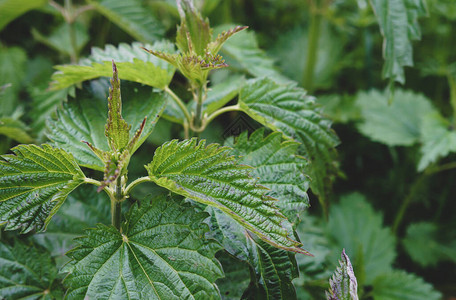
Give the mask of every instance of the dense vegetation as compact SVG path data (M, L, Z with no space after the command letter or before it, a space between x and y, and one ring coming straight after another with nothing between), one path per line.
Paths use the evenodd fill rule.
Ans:
M190 298L201 299L322 299L355 298L352 288L338 293L338 281L349 284L356 275L359 299L449 299L455 296L456 238L453 197L456 192L456 59L454 31L456 24L456 2L449 0L280 0L200 0L190 1L90 0L84 1L0 0L0 155L0 298L13 299L92 299Z

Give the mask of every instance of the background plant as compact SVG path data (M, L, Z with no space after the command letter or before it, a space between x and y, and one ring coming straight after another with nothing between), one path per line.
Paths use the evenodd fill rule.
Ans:
M198 103L197 93L189 92L186 79L169 64L145 52L138 46L175 55L172 43L161 41L165 37L174 42L175 24L179 22L179 14L175 3L163 1L132 1L128 5L113 1L63 2L27 1L30 6L10 6L11 1L3 1L0 11L6 15L1 36L2 121L1 126L3 154L16 143L43 142L48 135L56 144L73 146L89 167L102 171L104 167L80 140L72 127L62 127L55 118L45 126L45 121L66 98L70 97L57 114L57 120L89 117L103 128L107 115L94 118L95 112L105 112L108 81L100 76L111 76L111 59L116 60L122 81L122 95L127 102L145 104L144 99L166 98L167 105L150 136L129 162L128 178L144 177L142 166L150 161L153 149L170 139L196 135L209 141L233 146L236 154L244 155L240 162L256 166L254 176L267 178L263 185L278 179L264 177L279 161L255 161L251 159L268 149L275 149L281 158L286 152L289 159L280 161L283 171L280 178L287 179L299 169L315 180L285 181L271 189L270 196L291 200L287 216L294 224L305 246L316 258L297 257L301 276L293 281L299 299L322 297L343 247L347 250L358 278L360 298L399 299L406 297L428 299L440 297L420 277L431 283L446 295L453 295L451 275L454 271L454 222L451 217L452 203L448 200L453 190L453 86L451 29L454 24L454 4L450 1L395 1L394 14L385 14L389 1L288 1L195 1L203 16L209 16L215 33L237 27L229 24L249 25L249 29L239 32L225 43L220 53L230 67L209 73L209 88L201 110L213 117L200 132L191 128ZM34 245L43 257L48 257L39 268L51 274L43 281L37 281L38 290L63 291L54 264L61 265L66 260L63 254L73 245L72 238L98 222L110 223L105 197L92 190L78 188L64 203L43 234L16 236L10 232L2 232L2 241L8 249ZM282 126L254 107L251 94L263 100L262 104L270 105L268 98L251 92L259 91L283 93L307 99L298 103L301 111L314 111L314 100L304 95L303 90L286 87L291 79L317 96L316 102L335 123L334 127L342 142L338 148L339 172L333 162L335 139L317 140L319 145L312 154L298 130ZM227 278L248 274L249 280L231 285L232 280L216 281L223 297L239 298L247 289L253 296L271 288L260 285L267 271L255 267L260 261L285 271L275 282L284 283L271 287L275 291L294 291L290 281L298 274L291 264L280 265L280 253L258 256L268 250L260 242L250 246L244 254L233 248L237 260L218 251ZM251 118L284 135L261 132L225 141L225 126L240 117L253 129L260 127ZM132 190L132 199L144 199L145 194L158 194L161 189L151 184L143 184ZM302 200L309 184L311 188L309 215L292 220L306 205ZM126 101L123 112L128 123L138 127L144 116L128 118L129 109ZM79 67L61 66L51 80L51 66L78 60ZM86 141L98 146L104 140L103 131ZM210 227L222 221L216 213L211 212ZM188 117L166 87L186 105ZM400 48L386 48L382 58L382 44L386 40ZM166 96L151 93L150 86L164 90ZM383 237L382 247L374 246L380 241L369 239L373 235ZM394 86L393 81L405 83L405 92ZM210 232L222 242L225 233ZM67 137L55 135L56 131L70 133ZM139 64L144 72L131 73ZM421 42L411 44L418 37L422 30ZM94 172L84 169L87 176L96 176ZM328 188L337 175L333 191ZM390 31L393 20L398 30ZM282 189L276 189L285 182L290 184ZM385 295L396 290L403 294ZM269 79L245 80L264 76ZM296 142L287 141L286 137L296 138ZM88 102L93 109L85 112ZM92 197L77 196L88 192ZM48 90L50 80L55 90ZM414 62L416 67L403 69ZM392 81L383 81L382 74ZM303 161L297 153L308 158ZM141 107L141 111L154 108ZM255 146L242 146L248 142ZM20 17L28 9L33 9Z

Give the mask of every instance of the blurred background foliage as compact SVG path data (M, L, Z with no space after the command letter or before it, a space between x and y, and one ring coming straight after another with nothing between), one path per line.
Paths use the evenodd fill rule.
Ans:
M213 72L210 78L214 84L239 73L248 77L268 76L280 82L293 81L316 97L325 114L331 118L341 142L337 148L340 171L329 196L328 217L314 195L310 195L311 208L302 216L298 231L304 245L315 257L297 256L301 277L294 279L298 299L320 299L343 247L347 250L357 274L361 299L440 299L438 291L447 299L456 296L456 221L454 217L456 188L456 35L456 2L452 0L403 0L405 11L391 9L405 14L405 23L391 29L391 14L381 12L388 1L365 0L196 0L195 4L218 32L232 24L248 25L250 29L230 41L221 52L231 68ZM174 40L179 16L175 1L105 0L95 1L0 0L0 153L7 153L9 148L19 143L40 143L46 141L46 120L62 102L75 96L75 87L54 91L49 89L54 65L75 63L90 55L92 48L136 42L151 43L164 39ZM90 203L80 193L73 196L56 218L61 224L48 228L51 235L38 235L28 241L49 249L51 255L60 265L73 237L86 225L91 225L100 219L77 212L97 211L96 202ZM150 150L171 138L182 137L181 127L167 120L161 120L153 134L135 159L147 161ZM248 275L248 266L233 263L225 270L228 280L219 283L223 298L239 299L249 282L229 279ZM201 135L209 141L223 143L225 127L238 116L234 113L217 120ZM106 98L107 79L99 79L76 87L99 98ZM127 82L123 88L124 97L139 97L148 88ZM177 74L174 88L185 94L184 79ZM60 239L61 248L52 250L52 238ZM2 239L15 239L11 233L2 233ZM137 194L149 192L138 189ZM74 218L65 219L66 213Z

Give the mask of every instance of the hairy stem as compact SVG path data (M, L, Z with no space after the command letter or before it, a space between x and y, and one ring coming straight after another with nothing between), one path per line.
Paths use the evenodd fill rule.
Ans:
M78 53L76 35L75 26L74 24L75 18L73 15L73 9L72 0L65 0L65 10L67 13L67 18L65 18L65 19L69 26L69 30L71 49L72 49L70 57L72 63L76 63L78 59Z
M322 17L320 13L315 7L314 9L310 9L311 16L308 40L308 50L306 64L303 74L302 83L303 87L307 89L309 92L313 92L313 81L315 68L318 57L318 51L317 51L321 25Z
M182 111L183 112L188 123L189 123L193 120L192 119L185 105L181 99L167 86L164 89L164 91L170 95L171 97L176 103Z
M147 176L142 177L138 178L129 184L126 188L124 192L125 195L129 195L134 187L135 187L139 184L144 183L142 182L147 182L151 181L149 177Z
M240 111L241 109L238 103L237 105L228 106L217 110L210 115L206 118L205 119L203 125L203 129L215 118L221 114L232 111Z
M193 130L199 132L203 130L201 130L202 124L202 110L203 98L204 88L205 87L201 86L196 90L196 92L194 95L195 101L197 104L193 125Z
M117 179L115 189L114 197L111 198L111 217L112 225L117 229L120 231L121 215L121 207L123 198L122 187L122 178L120 175Z

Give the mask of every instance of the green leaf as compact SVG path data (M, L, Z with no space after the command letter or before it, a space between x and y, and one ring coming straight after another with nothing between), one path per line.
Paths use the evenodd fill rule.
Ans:
M174 52L173 46L168 42L156 42L152 45L148 44L144 45L135 42L131 45L125 44L120 44L118 49L111 45L107 45L104 50L99 48L92 48L92 54L88 58L81 61L79 65L60 65L55 67L58 71L52 77L53 81L51 85L53 89L62 89L86 80L89 80L100 77L112 77L112 60L116 61L120 76L120 79L132 81L162 89L169 84L173 76L175 69L173 66L144 51L141 47L144 47L158 51Z
M27 132L28 130L27 126L19 120L9 117L0 117L0 135L4 135L8 137L21 143L31 143L33 140Z
M241 90L239 97L240 108L251 117L268 128L283 133L287 138L296 140L301 143L302 153L311 163L309 170L309 174L312 180L311 189L324 200L330 188L331 179L336 171L335 161L335 152L334 147L340 142L330 126L331 122L320 114L313 97L307 96L304 90L291 85L281 85L267 78L248 81Z
M0 243L0 294L3 299L40 299L44 300L59 299L63 299L64 290L60 283L60 278L58 278L58 271L49 254L42 250L15 240L12 246Z
M359 93L357 97L356 103L361 109L361 114L364 121L358 125L358 130L371 139L385 144L391 146L410 146L419 141L421 130L427 128L421 124L423 117L433 111L434 109L431 103L426 97L421 94L416 94L410 91L404 91L399 89L395 91L394 100L390 105L388 102L388 97L385 93L381 93L377 91L363 92Z
M277 247L291 251L302 253L308 253L300 248L301 244L290 238L287 229L281 225L287 220L274 205L277 200L265 195L266 188L257 184L254 179L249 176L250 167L238 164L230 154L229 147L220 147L217 143L206 146L204 140L199 142L195 138L180 142L176 140L166 143L156 150L152 162L146 166L150 179L160 186L164 187L176 193L205 204L216 207L229 215L247 229L251 231L267 242Z
M249 269L248 265L233 257L226 252L221 251L217 253L217 258L221 263L223 267L225 277L217 280L216 283L220 291L223 300L237 300L242 299L243 293L248 286L250 281Z
M28 232L35 228L39 231L43 231L52 217L58 210L65 200L69 193L79 186L84 180L84 175L72 156L63 150L45 144L40 147L33 145L21 145L12 149L14 155L3 155L0 164L0 222L7 223L6 230L21 229L22 234Z
M136 203L130 210L122 227L122 233L111 226L99 225L94 229L87 230L86 235L78 240L79 246L67 254L74 260L65 269L70 272L65 281L69 287L67 299L97 298L102 299L216 299L220 297L214 281L224 275L220 265L213 255L221 248L216 242L203 239L208 227L202 221L207 217L207 213L197 213L189 205L170 198L160 197L147 201L143 201L140 208Z
M441 295L438 291L434 290L432 286L424 281L423 279L414 275L396 269L394 272L386 273L376 278L373 284L372 296L374 300L394 300L398 299L405 300L437 300L441 299Z
M423 0L369 0L374 11L378 21L381 33L384 37L383 54L385 61L382 73L383 78L390 78L391 82L395 81L405 84L404 66L413 66L413 59L412 40L420 40L421 34L417 18L426 15L426 7Z
M142 1L134 0L129 1L115 0L106 0L98 1L90 0L89 3L100 13L129 34L135 39L142 42L153 42L163 37L164 33L164 27L153 15L147 8L143 6Z
M181 15L181 23L177 30L176 44L182 53L194 52L197 56L204 56L208 45L211 42L212 30L209 25L209 21L203 19L201 15L193 5L193 0L181 0L177 1L180 17Z
M332 204L329 215L329 220L327 228L327 235L337 243L338 248L345 248L352 259L359 282L361 287L364 284L368 285L372 283L376 277L391 270L391 265L396 255L394 237L391 233L390 229L382 226L383 221L381 214L375 212L372 207L361 194L353 193L342 198L339 204Z
M49 1L45 0L0 0L0 31L9 23L16 18L20 16L30 10L38 8L45 5Z
M44 134L44 130L46 126L46 121L56 110L62 102L67 101L69 92L71 94L71 88L64 89L56 91L50 91L46 88L34 87L30 87L29 92L32 98L32 107L30 113L30 115L33 121L31 126L36 134L41 138Z
M81 98L77 101L73 100L64 103L62 108L58 110L57 116L57 120L49 120L48 123L49 132L48 136L56 146L60 147L73 154L79 165L101 171L105 170L105 165L90 149L87 145L80 141L84 141L88 142L95 147L104 151L108 151L109 147L104 132L105 125L107 117L107 103L100 99ZM133 124L132 131L134 132L140 129L142 119L147 116L147 121L143 129L141 136L130 153L131 155L144 142L154 129L156 123L157 115L160 115L164 107L166 99L162 93L153 93L149 95L145 95L141 93L134 95L127 100L123 102L123 115L125 119L129 124Z
M326 292L326 296L328 300L358 300L357 287L357 281L349 258L344 248L341 255L341 259L339 262L340 266L336 269L332 277L329 281L330 285L329 292Z
M232 138L224 144L230 146L235 150L231 153L240 157L239 162L254 167L251 174L254 177L258 178L258 183L270 189L267 195L278 199L277 205L290 221L296 222L300 213L309 207L309 200L306 192L309 186L310 181L308 177L304 174L304 170L307 164L306 160L296 154L298 149L299 143L290 140L282 142L282 134L277 132L264 137L264 128L256 131L248 138L247 132L243 132L237 139L234 145Z
M408 226L405 238L402 241L403 246L410 256L413 261L424 267L435 266L438 262L446 260L456 262L456 253L455 240L451 246L447 238L445 238L441 235L441 231L436 224L427 222L421 222L419 223L413 223Z
M435 112L435 113L426 115L422 121L421 139L422 145L420 149L421 155L422 155L417 167L418 171L422 171L431 164L436 162L440 158L447 156L451 152L456 152L456 131L452 127L449 121L443 118L439 113Z
M21 87L22 81L25 76L25 71L27 59L25 51L21 48L17 47L5 48L0 46L0 87L7 86L2 92L0 99L1 115L11 116L17 106L17 97Z
M131 126L123 119L122 114L122 104L121 97L120 80L118 76L118 72L115 64L113 60L112 66L113 70L113 76L111 80L111 86L109 90L108 105L108 117L105 129L105 134L108 140L108 142L112 151L123 151L129 142L130 138L129 133Z
M225 58L227 63L234 68L238 68L251 75L257 77L267 77L272 78L276 81L282 83L290 82L291 81L277 71L274 65L274 61L270 58L267 55L264 51L260 49L254 31L243 30L230 38L223 45L221 52L222 56ZM232 25L224 25L215 28L214 33L219 34L236 26Z
M110 201L106 193L97 193L94 185L82 185L69 195L67 199L60 208L53 218L51 223L47 227L45 232L34 234L32 238L38 244L46 248L54 258L63 260L65 253L77 245L74 239L82 235L85 229L92 227L98 223L111 224L110 211Z
M298 271L296 263L295 255L282 249L278 249L259 239L221 211L211 207L207 207L211 215L210 221L211 231L211 235L222 244L226 251L241 261L247 264L251 272L250 277L250 284L243 294L243 299L296 299L296 291L291 281L298 276Z
M69 23L63 23L58 27L48 36L43 35L37 30L34 27L31 32L34 38L38 41L52 48L61 53L65 54L69 56L73 55L76 50L78 54L89 40L89 36L86 27L82 23L76 22L71 25L74 29L71 29ZM75 49L73 49L71 38L71 30L74 30L75 40Z

